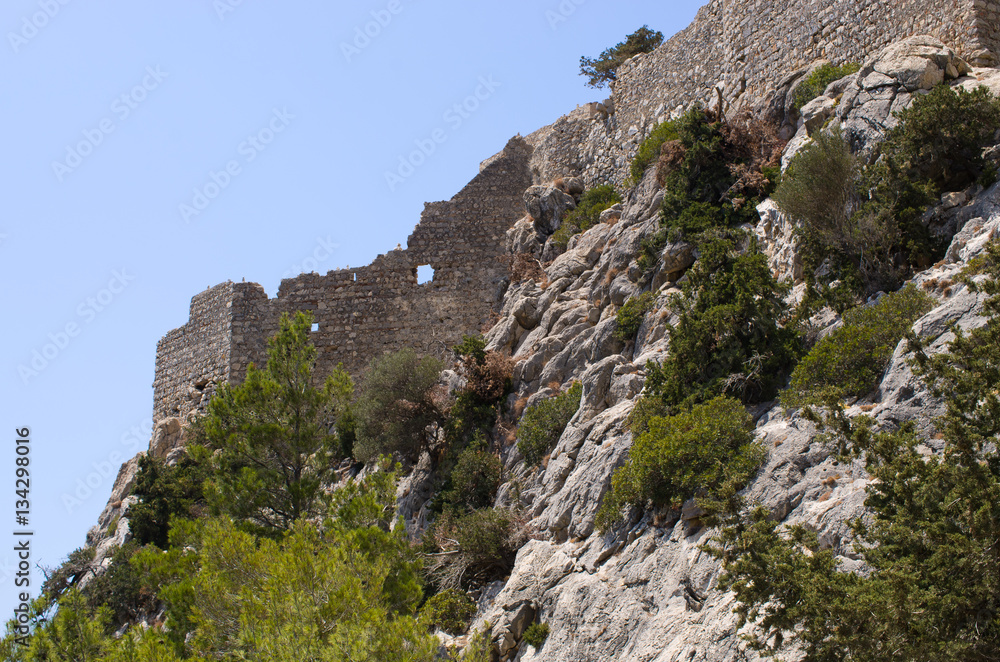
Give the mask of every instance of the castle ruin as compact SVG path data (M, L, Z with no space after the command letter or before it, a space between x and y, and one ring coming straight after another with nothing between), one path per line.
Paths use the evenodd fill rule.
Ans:
M210 385L242 380L251 361L260 364L265 357L266 339L276 331L281 313L311 310L319 326L312 338L319 351L318 372L322 376L341 363L356 376L373 357L408 346L421 353L442 356L465 334L479 332L505 286L505 233L524 212L522 196L527 187L567 174L581 174L588 185L625 182L636 148L655 125L691 103L711 103L718 87L732 109L768 102L794 72L823 57L837 63L861 61L895 40L915 34L932 34L951 46L973 64L993 64L1000 49L1000 0L712 0L700 10L692 24L651 53L634 58L620 68L612 97L599 111L581 108L523 139L513 138L501 153L484 162L480 173L450 201L428 204L405 248L385 253L366 267L303 275L283 281L276 297L270 300L259 284L226 282L193 297L188 324L167 334L158 344L154 388L154 420L186 414ZM434 268L433 281L419 285L416 270L425 264Z

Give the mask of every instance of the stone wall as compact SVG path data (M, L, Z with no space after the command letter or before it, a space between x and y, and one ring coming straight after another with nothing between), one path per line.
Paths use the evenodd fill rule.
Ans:
M613 91L614 114L610 118L569 115L531 136L539 136L534 161L545 164L544 175L556 176L574 171L584 175L589 187L606 182L621 184L628 178L628 166L641 142L657 124L695 103L716 104L715 87L722 88L729 109L751 107L766 102L788 75L822 58L838 64L851 61L861 62L888 44L914 34L934 34L974 64L990 64L1000 52L1000 0L744 0L712 0L700 10L691 25L671 38L654 52L633 58L620 67ZM587 138L579 142L552 140L548 130L553 128Z
M317 375L324 376L340 363L356 377L373 357L408 346L423 355L446 356L465 334L477 333L489 319L503 292L507 267L501 260L505 250L505 232L524 213L523 194L532 182L529 164L532 148L523 138L517 137L450 201L427 204L406 248L388 252L366 267L300 275L283 281L275 298L269 300L262 287L254 283L224 283L193 298L189 323L165 336L158 345L154 417L183 416L199 404L206 384L243 380L250 362L263 366L266 356L266 341L277 329L281 313L312 311L318 327L311 336L318 350ZM433 281L418 284L417 268L426 264L434 269Z
M192 298L188 323L164 336L157 345L156 366L154 385L154 420L184 414L200 402L201 394L210 383L218 384L228 379L231 350L230 341L232 325L232 303L236 297L235 284L228 282L208 289Z
M712 0L700 9L693 23L652 53L635 57L620 68L610 101L577 109L524 139L513 138L503 152L483 162L480 174L450 201L428 204L406 247L380 256L369 267L305 275L283 282L276 298L269 301L260 285L226 283L194 297L189 324L167 335L158 345L154 408L158 418L179 412L196 400L207 383L242 379L250 362L263 363L267 337L275 332L280 313L312 309L320 328L314 334L321 375L341 363L356 376L375 355L406 346L425 354L443 355L465 333L476 332L488 318L503 282L504 233L523 214L522 193L531 183L545 183L569 173L583 176L588 187L608 182L623 185L636 150L655 125L695 102L715 103L715 88L721 88L731 109L762 104L795 72L824 57L836 63L862 61L896 39L919 33L933 34L975 63L989 63L1000 49L1000 0ZM416 268L426 264L436 269L433 282L418 285Z

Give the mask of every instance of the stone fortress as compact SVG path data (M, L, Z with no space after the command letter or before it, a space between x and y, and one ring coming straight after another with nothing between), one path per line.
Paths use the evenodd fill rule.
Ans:
M719 89L730 111L760 106L784 110L787 88L816 60L861 61L893 41L914 34L933 34L974 65L993 65L1000 50L1000 0L712 0L699 11L693 23L652 53L635 57L622 66L610 100L576 110L529 136L512 138L502 152L483 162L480 173L450 201L428 204L405 248L386 253L366 267L302 275L283 281L275 298L269 299L260 284L226 282L193 297L188 324L167 334L158 344L154 388L154 420L186 415L222 381L240 382L250 362L260 364L265 357L266 339L275 332L281 313L311 310L318 325L312 337L319 351L318 374L325 375L340 362L356 376L372 358L408 346L421 353L444 356L463 334L477 333L489 319L506 286L505 233L524 214L523 193L530 186L571 174L582 176L588 186L626 181L634 151L653 127L693 103L713 104ZM433 280L420 285L416 270L425 264L434 268Z

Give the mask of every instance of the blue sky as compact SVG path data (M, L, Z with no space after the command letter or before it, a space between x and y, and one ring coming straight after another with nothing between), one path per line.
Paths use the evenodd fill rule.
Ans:
M701 3L607 0L477 2L369 0L347 4L307 0L279 3L256 0L175 0L151 4L116 0L7 0L0 14L0 90L4 111L0 267L4 313L0 413L9 442L0 458L0 608L7 615L13 607L14 430L29 425L32 431L31 528L36 532L32 562L52 567L80 544L107 500L119 463L148 443L156 343L166 332L185 323L193 294L228 279L260 282L273 297L283 276L365 264L407 239L426 201L449 199L477 173L479 162L500 150L512 135L532 133L582 103L605 98L607 91L587 88L577 70L580 55L595 56L645 23L669 36L689 23ZM446 137L418 168L390 183L385 175L438 129ZM478 90L481 101L471 113L453 110Z

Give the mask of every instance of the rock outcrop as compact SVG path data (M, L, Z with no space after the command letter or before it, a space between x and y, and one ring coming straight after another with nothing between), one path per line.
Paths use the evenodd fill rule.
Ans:
M546 283L516 282L507 290L500 320L487 336L491 349L510 353L517 362L514 388L531 403L578 379L584 386L582 404L541 469L526 469L514 445L503 452L507 483L499 490L498 506L520 500L530 512L537 539L522 548L511 576L480 612L475 627L489 625L500 659L562 661L719 661L757 659L737 635L733 595L719 589L720 565L702 549L715 533L698 519L699 510L692 504L669 519L647 514L623 531L604 534L594 531L594 518L615 469L624 462L632 442L627 419L644 385L646 361L664 357L669 333L668 294L693 260L682 249L667 246L662 277L643 275L636 263L642 239L654 232L661 193L650 173L629 195L614 222L601 224L581 235L545 269ZM845 571L860 568L848 522L863 514L869 477L860 463L842 464L809 421L777 406L760 413L755 437L768 449L768 460L744 494L769 508L777 520L814 529L823 545L835 550ZM858 73L832 85L810 112L823 120L819 128L803 119L796 149L828 121L840 122L861 150L874 150L893 124L892 114L931 85L950 79L961 85L986 71L973 72L954 52L935 40L919 36L894 45L871 59ZM913 282L938 300L937 307L914 324L914 331L929 342L930 352L946 350L950 323L969 329L981 324L982 296L953 280L959 270L1000 233L1000 184L985 191L971 190L941 203L950 220L941 231L955 234L945 262L916 276ZM929 448L936 448L934 422L942 407L913 373L903 341L873 396L848 410L853 415L865 413L889 427L913 419ZM770 200L758 208L761 219L754 230L776 276L792 284L801 284L804 274L791 223ZM634 344L613 340L614 313L630 296L653 290L657 303L645 317ZM540 650L517 640L527 613L552 628ZM823 318L822 327L838 319L832 314Z
M595 516L616 469L624 463L633 442L628 419L645 385L647 364L666 356L675 315L668 303L697 256L693 245L678 241L665 246L655 269L644 271L638 263L643 241L657 231L664 194L652 169L593 227L557 247L551 238L583 190L582 165L548 157L547 148L586 154L596 143L591 138L615 126L608 107L596 119L578 111L513 146L531 149L532 185L523 192L524 214L517 222L497 212L496 224L510 229L490 235L491 250L505 241L508 259L532 265L506 286L495 322L486 335L488 347L514 360L510 403L530 406L578 381L583 385L581 405L541 467L527 467L511 439L500 451L505 476L494 505L524 508L535 537L522 547L509 578L482 591L475 629L488 627L498 659L559 662L581 661L718 662L758 659L738 636L733 594L719 589L720 564L702 549L714 534L693 502L674 514L635 514L625 527L605 534L595 531ZM745 490L746 497L767 507L777 520L815 530L822 544L836 552L845 571L860 568L848 522L862 514L869 477L859 463L841 464L811 423L796 412L768 405L756 412L756 438L768 451L767 461ZM968 87L981 81L1000 90L1000 73L973 68L936 38L919 36L893 44L868 59L857 73L832 83L821 96L803 107L782 160L784 167L817 131L840 125L858 153L870 159L896 122L894 115L916 96L943 82ZM1000 234L1000 186L948 193L925 219L934 232L952 241L943 262L913 277L913 284L935 297L937 306L912 326L934 352L946 349L952 323L967 329L980 325L983 298L955 279L961 269ZM932 422L942 407L912 373L905 343L900 343L875 393L848 412L867 413L886 426L913 420L929 448L938 451ZM793 223L768 199L758 207L760 221L751 229L775 276L802 291L805 274ZM98 549L95 572L129 535L128 510L139 460L134 457L120 472L109 503L89 541ZM408 532L416 538L427 526L436 466L426 453L397 488L397 506ZM186 443L181 416L164 416L155 427L149 453L171 463ZM655 300L632 341L617 337L616 313L629 299L648 291ZM537 650L522 641L527 626L539 620L551 626L548 640ZM806 67L779 85L781 113ZM655 59L639 57L624 67L634 76L650 68ZM588 156L622 170L629 160L621 154ZM185 406L198 407L208 398L204 386L185 395ZM527 152L517 151L517 181L527 185ZM814 317L818 329L829 328L839 319L831 310ZM495 175L504 162L495 158L484 163L483 172ZM639 130L614 133L619 142L638 140ZM343 466L341 478L350 480L358 467ZM353 288L358 280L344 273L342 287ZM513 196L505 195L502 213L509 213ZM661 104L653 113L657 119L670 111ZM448 372L445 381L456 387L458 377ZM409 278L409 261L398 272Z

